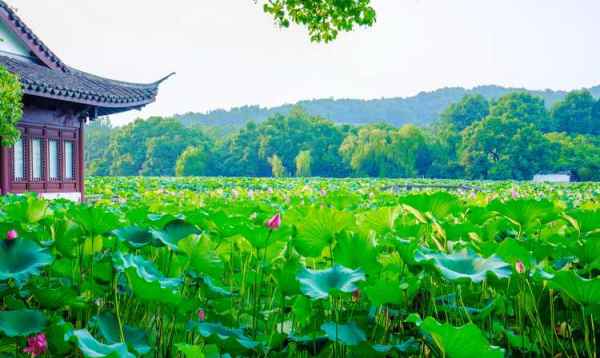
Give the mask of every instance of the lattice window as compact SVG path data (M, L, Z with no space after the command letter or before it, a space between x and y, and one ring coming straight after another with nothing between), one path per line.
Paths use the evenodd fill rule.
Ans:
M75 178L74 147L74 143L71 141L64 141L64 178L71 180Z
M13 145L13 164L12 162L13 170L13 179L16 181L21 181L25 179L26 172L25 159L25 147L23 138L21 138Z
M45 159L45 155L44 140L40 138L31 138L31 179L34 181L43 181L44 177Z
M48 139L48 173L50 181L56 181L60 180L60 160L59 145L59 141L54 139Z

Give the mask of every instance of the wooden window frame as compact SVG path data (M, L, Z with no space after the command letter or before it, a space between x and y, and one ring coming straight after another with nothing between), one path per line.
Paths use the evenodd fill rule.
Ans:
M23 144L24 172L24 178L20 179L15 178L14 173L14 149L9 150L9 156L11 172L10 175L10 191L16 193L29 192L48 193L57 192L81 192L79 163L80 149L80 130L75 128L70 129L44 126L24 125L19 127ZM32 139L41 139L42 179L33 179L33 164ZM57 142L58 170L59 178L50 178L49 157L50 154L49 143L52 139ZM73 146L73 178L67 179L65 176L66 165L64 152L65 142L71 142Z

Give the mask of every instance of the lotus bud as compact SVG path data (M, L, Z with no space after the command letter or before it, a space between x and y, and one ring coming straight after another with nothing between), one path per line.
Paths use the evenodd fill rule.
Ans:
M6 239L7 241L11 241L15 240L18 236L17 231L15 230L9 230L6 235Z
M358 289L356 289L356 290L352 292L352 298L353 302L359 302L361 298L361 291Z
M525 266L523 262L521 261L517 261L515 264L515 270L520 274L526 273L525 272Z
M198 312L198 319L201 321L205 321L206 319L206 314L204 310L202 309L201 308Z
M513 199L517 199L519 196L518 192L517 192L516 188L513 187L511 191L511 195Z
M281 225L281 216L278 212L277 214L267 221L267 227L272 230L274 230L278 229Z

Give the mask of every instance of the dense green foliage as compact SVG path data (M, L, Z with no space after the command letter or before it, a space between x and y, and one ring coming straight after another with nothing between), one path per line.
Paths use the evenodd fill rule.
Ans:
M121 128L111 129L104 120L93 125L88 130L87 164L90 175L146 175L269 176L304 176L337 177L358 176L415 178L413 177L530 180L536 173L553 172L571 172L576 180L600 180L600 141L597 128L600 124L600 100L594 99L588 91L574 91L548 109L542 98L525 92L513 92L491 101L480 95L469 95L450 105L433 125L424 127L407 124L397 127L386 124L373 124L361 126L337 125L332 121L307 114L303 109L295 108L286 115L276 114L261 123L249 122L243 129L225 136L208 133L198 127L186 127L177 119L152 118L146 121L140 120Z
M551 106L558 101L563 99L568 93L561 91L531 91L523 89L494 86L480 86L469 90L461 87L439 89L431 92L423 92L411 97L363 100L343 99L320 99L303 101L293 104L269 108L264 108L257 106L247 106L235 108L228 110L216 110L206 113L188 113L175 116L186 125L197 125L212 133L221 134L230 133L242 128L250 121L259 123L278 113L286 115L298 105L311 115L326 118L340 124L364 125L383 122L399 127L405 124L412 124L423 126L434 123L448 106L459 101L466 95L474 95L478 94L489 100L496 100L509 93L518 92L527 92L535 96L543 98L547 106ZM600 85L589 89L590 93L596 98L600 97Z
M307 27L311 41L318 42L328 42L336 39L340 31L352 31L355 25L364 26L369 26L373 25L376 19L376 14L374 9L370 5L370 0L316 0L308 1L286 0L270 0L264 2L263 8L265 12L271 14L279 25L288 28L291 22Z
M600 208L598 184L544 185L501 182L416 181L361 179L145 178L101 178L86 181L91 203L47 202L28 195L1 197L0 228L7 239L0 239L0 356L30 356L30 351L54 357L205 357L236 356L269 357L444 357L453 358L535 356L594 357L599 348L600 300ZM454 192L414 187L446 185Z
M2 67L0 67L0 137L2 140L2 145L8 146L14 144L19 139L19 132L16 128L16 123L22 119L22 92L20 83L17 77L12 74Z

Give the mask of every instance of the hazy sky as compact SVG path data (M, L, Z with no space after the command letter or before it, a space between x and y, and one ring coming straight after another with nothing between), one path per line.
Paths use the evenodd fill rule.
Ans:
M473 86L487 84L525 87L533 89L573 89L600 84L600 20L600 0L373 0L379 18L374 27L343 34L332 44L311 44L303 29L279 29L253 0L7 0L43 40L51 48L69 65L99 75L127 81L152 82L174 70L178 75L162 85L157 102L144 110L114 117L113 121L120 125L138 117L200 111L251 104L270 106L320 97L355 98L403 97L447 86Z

